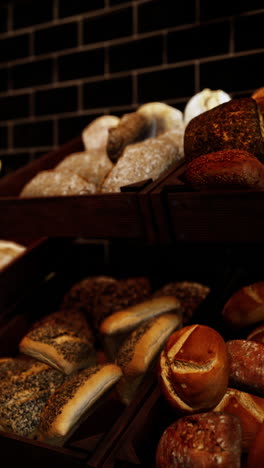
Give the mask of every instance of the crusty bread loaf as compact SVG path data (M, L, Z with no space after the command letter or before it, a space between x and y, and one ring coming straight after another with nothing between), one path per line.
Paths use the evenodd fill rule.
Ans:
M161 354L159 364L159 378L161 389L165 397L171 406L182 413L190 413L213 408L221 400L227 389L229 372L228 357L226 345L221 335L212 328L202 325L194 324L183 328L173 333L167 341Z
M222 90L212 90L208 88L204 88L203 90L197 93L189 99L184 109L184 122L186 126L189 122L191 120L198 115L211 109L223 103L230 101L231 99L230 95Z
M95 404L109 389L113 387L120 378L122 374L121 369L117 366L113 364L105 364L80 371L67 380L52 396L44 407L40 417L39 436L40 440L53 445L62 445L87 415L87 410L92 410Z
M123 371L123 376L117 384L117 390L121 400L125 404L129 404L133 398L144 377L159 354L166 340L171 333L181 325L181 320L178 314L166 313L145 322L134 330L128 338L124 342L119 350L116 361Z
M88 182L95 185L96 189L100 185L110 170L112 169L113 165L106 153L105 150L93 151L90 150L77 153L74 153L68 156L60 163L56 166L55 170L67 170L73 174L77 174Z
M19 344L19 348L22 353L32 356L67 374L70 374L75 371L93 364L95 361L95 353L93 345L94 340L89 326L81 312L75 311L64 311L62 310L49 315L35 324L23 338Z
M214 468L218 467L227 468L240 468L241 444L241 429L239 419L231 414L207 412L207 413L186 416L179 419L164 431L159 441L156 453L156 468Z
M237 290L228 300L223 308L222 315L226 323L238 329L247 326L256 324L264 320L264 282L260 281L243 287Z
M133 143L143 140L153 135L152 131L153 127L153 120L147 117L136 112L134 112L127 114L123 115L119 123L115 128L109 129L109 134L107 144L107 153L112 162L116 162L122 154L126 146Z
M264 420L264 398L259 397L254 395L231 388L228 388L224 396L217 406L212 411L220 411L232 414L239 417L242 430L242 451L248 452L253 441L261 424Z
M183 116L181 111L175 108L164 103L158 102L152 102L141 105L137 110L138 113L145 116L145 117L154 122L153 129L153 136L157 136L169 130L178 129L184 129Z
M251 331L247 337L248 340L253 341L255 341L264 344L264 325L263 323L257 327L253 330Z
M95 194L96 188L94 184L87 181L78 175L65 170L61 171L57 170L46 170L40 172L29 181L23 188L19 196L23 198L40 197L59 196L82 195Z
M159 297L163 296L172 295L176 297L180 301L182 312L183 320L183 324L186 324L192 317L194 312L208 295L210 291L209 287L203 284L195 282L185 281L179 281L175 282L171 282L166 284L154 293L153 297Z
M190 186L197 190L220 189L264 189L264 166L254 155L242 150L231 149L229 150L224 150L200 156L189 163L186 168L184 179Z
M259 158L263 160L264 148L264 130L263 119L257 104L255 100L251 98L242 98L238 99L233 99L201 114L191 120L185 129L184 144L185 157L187 162L202 155L208 154L214 152L228 149L238 149L247 151Z
M109 129L117 126L120 120L118 117L110 115L103 115L93 120L90 124L85 127L82 133L82 138L84 145L85 149L89 152L99 152L103 151L106 152L106 147L108 139L108 135Z
M229 380L229 386L247 392L264 397L264 344L242 339L240 340L231 340L227 342L227 347L229 358L230 367Z
M20 255L25 252L26 249L27 248L15 242L11 241L4 240L0 240L0 270L1 270L16 258Z

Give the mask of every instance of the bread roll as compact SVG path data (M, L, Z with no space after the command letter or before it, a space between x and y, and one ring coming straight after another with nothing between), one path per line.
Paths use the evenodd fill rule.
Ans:
M32 356L67 374L70 374L77 370L88 366L94 364L95 360L95 353L93 345L94 340L90 329L82 313L75 311L58 311L35 323L31 330L24 336L19 345L19 348L22 353Z
M210 291L209 287L203 284L195 282L183 281L178 282L173 282L166 284L161 288L155 292L153 296L156 297L171 295L175 296L180 302L182 310L183 319L183 323L186 324L191 318L194 312L208 295Z
M229 387L223 398L215 408L213 411L220 411L232 414L239 417L242 430L242 451L248 452L260 426L264 419L264 398L252 395Z
M229 368L228 363L228 355L226 345L220 334L210 327L195 324L183 328L172 334L165 345L160 357L159 368L159 379L162 392L170 405L177 410L183 413L191 413L213 408L222 398L226 391L228 383Z
M227 347L230 365L229 386L247 392L264 397L264 345L262 344L247 340L231 340L227 342Z
M138 113L144 116L151 121L151 119L154 123L154 129L153 136L157 136L169 130L178 129L184 129L183 116L182 112L175 108L164 103L158 102L152 102L141 105L137 110Z
M264 423L262 423L259 428L255 438L252 444L248 455L247 464L247 468L262 468L263 466L264 454L264 446L263 442L264 438Z
M241 444L241 429L239 419L231 414L207 412L207 413L186 416L180 419L171 425L163 432L158 445L156 453L156 468L214 468L218 467L229 468L240 468Z
M181 318L176 314L166 313L145 322L133 331L129 337L124 342L119 350L117 357L117 363L121 368L123 372L123 376L117 384L117 390L121 400L125 404L129 404L133 398L139 386L150 367L158 356L168 336L177 328L181 325Z
M184 112L184 122L186 126L189 122L191 120L198 115L226 102L231 100L231 96L222 90L212 90L207 87L190 98L185 107Z
M4 269L7 265L20 255L25 252L26 248L23 246L15 242L4 240L0 240L0 270Z
M109 389L113 387L120 378L122 373L119 367L113 364L105 364L80 371L74 375L52 395L43 409L40 419L39 434L39 440L54 445L62 445L70 436L82 421L88 410L92 410L95 404Z
M85 195L95 193L96 189L95 185L93 183L89 183L81 177L68 171L50 170L46 170L40 172L29 181L23 188L20 194L20 197L24 198L39 197L60 196Z
M226 323L227 323L238 329L244 327L255 324L264 320L264 282L257 282L238 289L228 300L223 308L222 315Z
M264 166L254 155L242 150L231 149L229 150L224 150L200 156L189 163L187 166L184 176L185 181L192 187L197 190L224 189L264 189Z
M123 115L119 123L115 128L109 129L109 134L107 144L107 153L112 162L116 162L122 154L126 146L133 143L143 140L152 136L153 120L138 113L134 112L127 114Z
M251 98L240 98L231 100L201 114L190 121L185 130L184 143L184 150L187 163L199 156L222 150L237 149L246 151L254 155L260 159L263 159L264 149L264 128L263 119L257 104L255 100Z
M90 151L86 151L72 154L68 156L60 163L56 166L55 170L61 171L66 170L81 177L90 183L95 185L96 188L101 184L108 172L112 169L113 165L106 153L107 152L101 150L100 152Z
M258 342L264 344L264 324L261 324L252 331L251 332L248 336L247 338L248 340Z
M89 125L85 127L82 133L82 138L84 145L86 151L91 152L95 152L97 153L102 151L106 154L106 149L108 138L109 129L117 126L120 120L118 117L110 115L104 115L99 117L92 121Z

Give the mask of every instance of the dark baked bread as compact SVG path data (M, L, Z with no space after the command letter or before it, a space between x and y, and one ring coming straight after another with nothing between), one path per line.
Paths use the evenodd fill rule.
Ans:
M221 468L240 468L241 444L241 429L239 419L231 414L209 412L209 413L198 414L184 417L178 420L167 428L163 433L159 442L156 453L156 468Z
M237 290L228 300L223 308L222 315L226 323L238 329L247 326L256 324L264 320L264 282L260 281L243 287Z
M193 159L203 155L222 150L236 149L245 150L259 158L263 159L264 151L264 130L263 119L257 104L255 100L251 98L240 98L231 100L203 113L192 119L186 127L184 139L184 147L186 160L189 162Z
M264 189L264 166L254 155L242 150L231 149L229 150L224 150L200 156L189 163L187 166L184 176L185 181L195 189L199 190L216 189Z
M248 340L258 342L264 344L264 325L263 323L261 324L253 330L250 333L247 338Z

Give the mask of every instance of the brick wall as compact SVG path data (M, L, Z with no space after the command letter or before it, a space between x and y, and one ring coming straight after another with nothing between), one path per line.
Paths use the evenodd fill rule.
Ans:
M0 158L3 163L3 175L76 136L94 118L104 113L122 114L133 110L141 103L149 101L162 101L183 109L187 101L192 95L205 87L213 89L221 88L230 93L232 97L250 95L253 90L263 85L264 41L263 27L264 21L264 0L224 0L217 2L206 0L77 0L14 0L0 6Z

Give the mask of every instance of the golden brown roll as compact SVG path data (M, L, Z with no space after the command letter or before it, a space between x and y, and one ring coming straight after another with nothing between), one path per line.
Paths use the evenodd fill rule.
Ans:
M57 170L46 170L40 172L27 183L23 188L20 194L20 197L25 198L38 197L61 196L82 195L95 194L96 188L94 184L87 181L78 175L65 170L61 171Z
M109 134L107 144L107 153L111 161L116 162L122 154L126 146L133 143L143 140L148 137L152 136L153 121L147 117L136 112L133 112L128 114L123 115L119 123L115 128L109 129Z
M24 253L26 249L27 248L15 242L11 241L4 240L0 240L0 271L4 268L11 262L20 255Z
M123 376L117 384L117 390L121 400L125 404L129 404L133 398L144 377L159 354L165 342L171 333L181 325L181 319L178 314L166 313L145 322L134 330L128 338L124 342L118 352L116 362L122 368Z
M156 455L156 468L217 468L240 468L241 444L241 429L239 419L231 414L207 412L207 413L186 416L178 420L167 428L163 433L158 444Z
M121 369L117 366L113 364L104 364L106 365L97 366L82 370L75 374L51 396L44 408L40 417L39 436L39 440L43 441L52 445L62 445L69 437L87 415L87 410L93 410L94 406L105 393L116 384L122 374Z
M260 281L243 287L237 290L228 300L223 308L222 315L226 323L227 323L238 329L247 326L256 324L264 320L264 282Z
M181 281L179 282L173 282L166 284L161 288L154 293L153 297L159 297L163 296L172 295L176 297L180 302L182 310L183 320L184 324L189 321L192 316L194 312L208 295L210 291L209 287L203 284L195 282L185 281Z
M251 98L240 98L231 100L203 113L192 119L186 127L184 139L184 150L187 163L199 156L222 150L237 149L244 150L263 160L264 148L264 130L263 119L258 106L255 100Z
M112 128L117 126L120 120L118 117L110 115L103 115L93 120L90 124L85 127L82 133L82 140L84 144L85 150L89 152L95 152L97 153L103 151L106 153L106 147L108 139L109 130Z
M192 187L197 190L224 189L264 189L264 166L254 155L242 150L231 149L229 150L224 150L200 156L190 162L187 166L184 176L185 181Z
M45 317L45 318L35 323L29 332L24 336L19 345L19 348L22 353L32 356L41 361L47 363L51 366L67 374L70 374L79 369L86 367L95 363L95 353L93 345L94 341L92 333L89 326L82 313L77 311L59 311Z
M221 335L212 328L206 326L194 324L183 328L173 333L169 338L165 345L160 357L159 366L159 379L162 392L170 405L181 413L191 413L211 409L221 400L227 389L229 373L228 356L226 345Z

